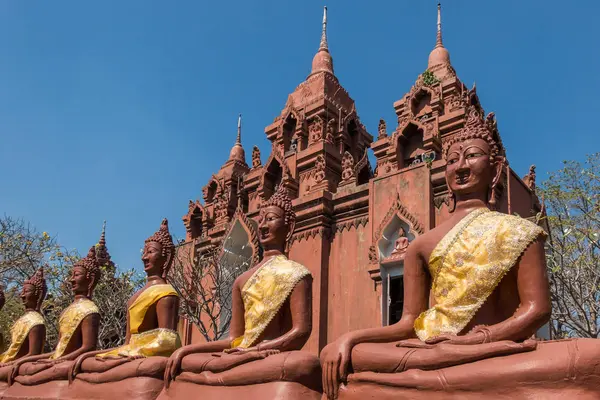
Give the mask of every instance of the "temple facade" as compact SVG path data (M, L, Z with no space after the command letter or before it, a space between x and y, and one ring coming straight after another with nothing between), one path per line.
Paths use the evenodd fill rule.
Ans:
M403 257L409 242L443 222L454 205L444 178L445 164L441 152L443 144L459 131L465 122L467 107L476 107L484 114L475 87L469 88L461 82L451 64L449 52L443 45L440 10L438 6L437 37L424 71L393 106L397 117L396 122L380 120L377 132L371 133L362 124L354 101L335 75L333 61L327 41L327 17L325 9L320 45L313 59L311 72L283 102L283 108L264 129L272 148L261 151L254 145L249 165L241 139L241 120L238 124L237 139L226 161L202 189L202 200L190 201L183 219L186 229L186 246L199 256L219 246L234 226L243 227L250 249L249 260L258 254L258 242L255 224L260 203L270 197L278 185L283 185L292 199L297 218L288 257L308 267L313 275L313 331L305 349L316 353L326 345L348 331L395 323L401 317L403 296ZM507 166L494 194L498 211L533 218L544 211L535 193L535 167L523 178ZM185 344L204 340L189 321L180 322L181 337ZM500 136L494 114L490 112L486 120L498 140ZM370 164L369 151L374 155L375 165Z

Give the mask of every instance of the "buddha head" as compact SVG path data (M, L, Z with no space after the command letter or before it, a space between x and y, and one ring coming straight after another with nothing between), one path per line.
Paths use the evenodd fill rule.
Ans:
M96 255L96 246L92 246L85 257L76 262L73 267L70 279L72 290L75 295L83 295L91 299L94 290L101 276L100 264Z
M292 203L283 186L279 185L273 195L265 202L262 205L259 212L259 222L258 226L259 232L259 238L261 245L265 251L270 250L277 250L284 252L294 230L296 216L293 210Z
M491 209L495 209L496 199L495 189L500 179L505 162L503 145L493 137L492 124L486 123L477 109L472 107L467 110L468 116L464 127L460 132L445 143L444 148L444 157L447 163L445 174L452 204L450 208L453 212L455 203L464 200L475 198L482 198Z
M47 291L47 285L45 280L43 267L40 267L32 277L24 281L24 282L20 297L26 309L40 311L42 303L45 298Z
M165 217L162 222L159 230L147 239L146 240L142 256L142 260L144 265L144 270L148 276L159 276L165 279L172 264L175 250L173 241L168 228L168 221Z

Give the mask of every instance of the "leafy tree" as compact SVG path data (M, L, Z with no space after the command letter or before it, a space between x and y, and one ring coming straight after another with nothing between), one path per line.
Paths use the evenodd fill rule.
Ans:
M551 174L541 189L547 211L547 218L550 229L550 237L547 242L547 259L553 307L551 329L553 338L574 337L600 338L600 165L600 152L587 157L586 162L565 161L562 169Z

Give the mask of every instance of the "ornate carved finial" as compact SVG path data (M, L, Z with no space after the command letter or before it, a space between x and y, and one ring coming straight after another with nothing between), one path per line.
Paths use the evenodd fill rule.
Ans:
M331 56L329 52L327 38L327 7L324 7L323 22L322 28L322 32L319 49L313 59L311 75L315 74L319 72L328 72L333 74L333 62Z
M443 47L442 36L441 12L441 3L438 2L437 8L438 12L437 23L436 47Z
M110 255L107 249L106 242L106 221L104 221L99 241L98 242L95 247L95 256L100 266L113 266Z
M535 165L531 165L529 169L529 170L528 174L523 177L523 180L530 190L534 191L536 187L536 174L535 169L536 171L536 167Z
M380 139L386 137L387 137L387 130L386 123L384 119L380 119L378 127L378 139Z
M253 148L252 155L252 169L261 167L262 164L261 159L260 150L256 144Z
M327 50L328 52L327 33L326 29L327 27L327 6L324 6L323 18L322 27L322 32L319 50Z
M241 146L241 130L242 118L242 114L239 114L238 118L237 133L236 144L240 144Z

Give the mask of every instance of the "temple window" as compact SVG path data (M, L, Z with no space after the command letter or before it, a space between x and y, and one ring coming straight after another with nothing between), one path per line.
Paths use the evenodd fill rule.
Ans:
M281 182L282 178L282 169L280 163L274 158L269 164L266 169L265 173L264 182L265 193L267 194L266 198L269 198L276 188Z
M398 167L400 169L422 162L422 158L421 155L425 152L423 142L423 131L414 124L409 124L404 130L402 135L399 136L399 141L397 157Z
M431 101L431 95L427 90L422 90L416 94L413 98L411 104L411 110L413 115L417 118L423 115L430 114L432 110L430 105Z
M297 121L293 114L290 114L287 118L283 126L283 138L284 152L290 150L291 141L296 129Z

